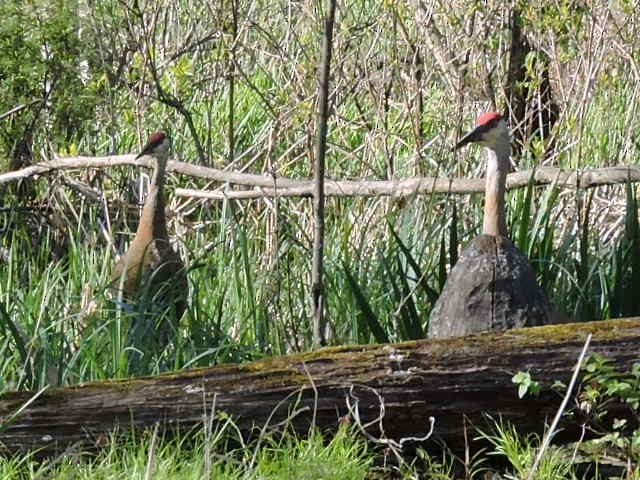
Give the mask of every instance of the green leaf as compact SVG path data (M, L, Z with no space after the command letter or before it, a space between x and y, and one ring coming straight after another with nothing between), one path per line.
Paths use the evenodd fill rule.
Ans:
M518 389L518 396L519 398L523 398L526 394L528 389L528 385L526 384L521 384Z
M375 315L368 302L367 297L351 272L347 265L343 262L343 269L349 286L359 308L359 317L363 320L378 343L388 343L389 339L384 329L378 320L377 316Z

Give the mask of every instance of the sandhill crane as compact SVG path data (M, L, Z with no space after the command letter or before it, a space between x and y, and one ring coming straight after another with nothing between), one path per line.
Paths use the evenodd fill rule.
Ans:
M484 206L483 233L487 235L508 237L506 221L505 203L506 179L510 166L510 136L506 123L499 113L489 112L481 115L478 119L476 128L461 138L454 148L456 150L470 143L475 142L485 147L487 155L487 165L485 177L485 201Z
M135 236L126 253L119 259L114 268L111 286L122 292L122 298L126 301L137 301L149 315L137 315L133 321L132 330L136 337L144 341L154 340L161 345L166 345L172 332L185 311L188 292L188 284L183 262L170 243L167 229L165 211L164 183L170 145L168 137L162 132L155 132L149 136L148 142L136 158L148 156L154 159L155 163L151 182Z
M510 137L507 125L502 116L494 111L479 116L475 129L467 134L455 145L454 151L470 143L477 143L485 147L487 159L483 228L482 234L474 239L462 254L458 262L450 272L442 292L432 311L428 331L431 338L455 336L478 331L536 325L548 323L551 313L551 306L545 293L536 282L535 274L526 256L519 251L508 238L505 207L506 179L510 165Z

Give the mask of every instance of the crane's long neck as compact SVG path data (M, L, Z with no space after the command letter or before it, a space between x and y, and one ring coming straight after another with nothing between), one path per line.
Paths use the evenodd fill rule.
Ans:
M147 198L144 205L138 228L138 233L142 232L155 238L163 238L168 237L165 214L164 184L166 167L166 161L156 159L155 166Z
M506 179L510 164L509 159L510 154L508 141L505 145L501 145L494 151L488 148L485 149L487 153L487 162L485 196L484 213L483 233L488 235L508 237L505 206Z

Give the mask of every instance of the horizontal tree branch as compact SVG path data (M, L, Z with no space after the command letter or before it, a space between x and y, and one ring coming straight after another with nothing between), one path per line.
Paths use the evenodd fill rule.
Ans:
M59 170L64 170L98 168L107 168L121 166L131 166L152 168L152 161L144 158L136 160L134 153L125 155L120 155L96 157L86 157L82 156L62 158L36 164L22 169L0 174L0 185L35 176L47 174ZM168 171L225 183L231 183L245 185L271 187L276 186L281 188L297 186L299 181L281 177L274 182L274 178L270 176L233 172L176 161L169 161L167 167Z
M38 99L28 104L20 104L1 114L0 115L0 121L4 120L4 118L8 117L14 114L19 112L24 109L36 103L38 103L42 101Z
M284 177L234 172L170 160L168 170L172 172L224 183L254 187L250 190L211 190L175 189L175 195L216 200L225 199L253 199L273 196L288 197L313 197L313 184L311 180L298 180ZM325 180L325 191L327 196L383 196L400 197L421 194L444 193L463 194L484 192L484 181L478 177L473 179L437 177L418 177L399 180ZM507 189L523 188L531 182L537 186L548 185L554 183L561 187L588 188L604 185L623 184L627 182L640 182L640 166L631 165L578 170L564 170L553 166L510 173L507 179ZM44 162L15 171L0 174L0 185L26 178L62 170L93 168L106 168L125 165L151 168L150 160L144 159L135 160L135 154L98 157L70 157Z
M398 344L344 346L247 363L189 370L151 377L94 383L38 392L16 392L0 394L0 450L12 452L39 449L42 455L56 454L75 444L87 448L96 448L100 439L116 428L122 431L152 427L158 423L162 430L187 432L192 427L202 423L215 398L216 412L223 411L232 416L240 430L248 434L255 426L262 427L269 421L271 426L290 419L292 428L305 433L312 421L321 428L336 429L340 418L355 411L347 405L358 405L358 416L365 425L380 415L380 401L384 402L385 415L382 424L388 438L420 437L430 430L430 416L436 420L432 440L441 440L458 453L465 449L465 430L470 423L486 428L486 414L514 423L520 433L541 432L560 404L562 395L550 388L555 381L568 382L587 336L593 334L588 354L599 353L607 356L615 367L627 371L637 362L640 339L640 318L549 326L484 333L449 339L411 341ZM510 379L519 371L528 371L541 387L540 394L518 399L517 387ZM581 433L581 420L575 417L565 417L555 440L576 441ZM617 419L631 416L629 409L611 404L608 413ZM374 436L381 434L376 427L368 430Z
M325 179L325 195L339 197L361 196L359 197L382 196L400 197L421 194L446 193L463 194L484 192L485 186L483 179L461 179L425 177L386 181L377 180L338 181L329 179ZM531 180L535 186L549 185L555 182L559 187L588 188L604 185L620 184L640 181L640 166L620 166L585 170L565 170L554 167L544 167L539 169L522 171L509 174L507 178L507 189L515 189L527 186ZM174 191L175 196L191 197L215 200L230 199L255 199L269 197L313 197L313 184L308 181L300 181L298 186L279 188L257 186L250 190L202 190L178 188Z

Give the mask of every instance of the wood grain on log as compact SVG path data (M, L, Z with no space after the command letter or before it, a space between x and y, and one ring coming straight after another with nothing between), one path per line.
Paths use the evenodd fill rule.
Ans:
M241 429L248 431L254 426L263 426L272 413L271 425L285 419L299 397L296 409L308 407L290 421L295 428L304 432L314 416L319 427L336 428L339 417L347 413L345 397L354 384L363 422L375 418L379 411L378 397L362 386L374 388L383 398L386 410L384 422L387 435L392 438L423 435L428 429L430 415L435 418L434 436L456 449L463 445L463 416L483 426L483 412L514 422L522 433L543 430L545 421L555 413L561 397L549 387L556 380L567 381L587 335L594 334L589 354L598 352L608 356L623 370L639 360L640 318L509 330L448 339L415 341L391 345L344 346L249 363L191 370L151 377L88 384L45 391L7 424L8 419L34 396L32 392L6 393L0 396L0 440L6 451L21 451L40 448L42 454L53 454L76 442L90 448L97 437L118 427L120 431L151 426L159 422L161 428L179 428L184 431L202 421L215 396L216 409L232 415ZM519 400L511 378L517 371L528 371L543 386L540 395ZM579 434L577 425L566 424L560 435L566 439Z

